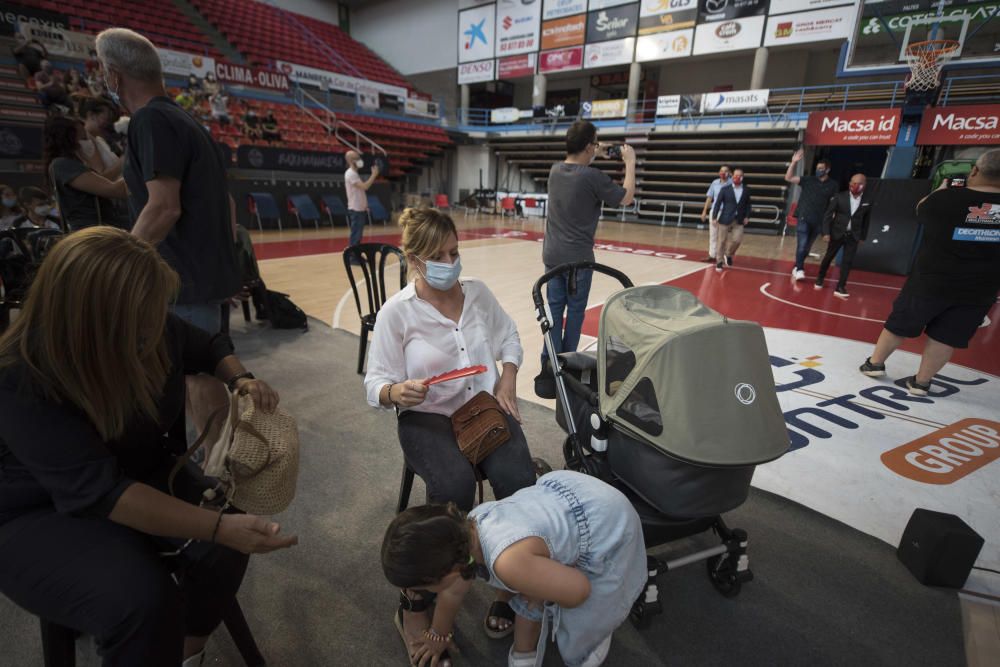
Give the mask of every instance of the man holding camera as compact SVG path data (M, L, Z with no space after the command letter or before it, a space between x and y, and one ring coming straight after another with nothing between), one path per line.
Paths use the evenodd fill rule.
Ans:
M613 207L627 206L633 202L635 189L635 153L631 145L612 146L599 144L597 137L597 128L589 121L580 120L573 123L566 133L567 156L564 161L553 165L548 178L548 213L543 245L543 258L546 272L565 262L594 261L594 239L603 204ZM578 345L592 280L592 271L577 272L576 292L570 295L566 277L557 277L547 283L547 299L552 318L552 327L556 352L575 351ZM535 393L541 398L555 398L554 374L547 361L547 353L543 348L541 373L535 378ZM590 165L597 158L621 158L625 166L625 177L622 185L613 182L608 175Z

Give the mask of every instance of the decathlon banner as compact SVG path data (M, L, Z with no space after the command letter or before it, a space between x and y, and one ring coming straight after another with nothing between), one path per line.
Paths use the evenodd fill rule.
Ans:
M985 372L948 363L932 382L928 397L911 396L905 388L905 378L916 371L921 359L915 354L897 350L887 362L888 378L872 379L860 374L856 368L871 352L874 342L862 342L798 331L766 328L765 333L779 399L790 437L790 452L778 460L756 468L753 485L793 500L896 546L911 513L917 506L958 515L987 540L976 565L1000 570L1000 514L997 507L1000 484L1000 378ZM966 588L1000 596L1000 576L973 570ZM982 328L977 335L990 334Z
M694 38L694 31L690 29L686 29L639 36L636 41L636 62L643 62L682 57L687 56L691 54Z
M1000 145L1000 103L991 105L971 105L929 108L924 111L916 143L920 145Z
M524 3L520 0L500 0L496 6L496 29L495 56L504 56L534 52L539 49L540 39L541 3L536 0L529 3Z
M494 53L495 23L496 4L487 4L458 12L458 21L459 45L458 62L463 63L477 61L493 57Z
M769 17L764 35L764 46L779 46L785 44L795 44L827 40L849 39L855 18L856 9L850 6L839 7L795 14Z
M810 113L804 139L805 145L824 146L866 144L873 145L895 145L901 122L901 109L863 109L861 110L847 110Z

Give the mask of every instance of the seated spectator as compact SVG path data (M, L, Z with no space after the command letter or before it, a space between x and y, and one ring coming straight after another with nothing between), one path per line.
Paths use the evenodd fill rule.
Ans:
M80 147L87 164L97 172L102 173L117 165L120 171L122 157L113 150L107 138L114 137L115 133L113 126L116 116L114 109L110 102L103 99L87 99L82 102L80 116L84 119L85 136L80 138ZM118 174L114 173L107 178L117 178Z
M258 140L262 138L261 120L257 116L256 110L249 106L242 117L244 135L251 140Z
M36 187L29 187L20 188L18 197L23 214L19 216L12 221L11 227L15 229L21 229L42 228L63 230L62 222L57 216L53 215L52 197L46 191Z
M15 220L23 215L23 212L19 205L16 191L12 187L4 185L0 185L0 231L11 228Z
M85 163L80 146L81 139L86 137L84 126L80 121L62 116L54 116L47 119L44 130L44 150L46 175L55 191L61 214L67 230L72 231L100 224L124 226L118 219L110 199L124 199L127 195L125 183L121 176L121 159L105 172L96 172Z
M273 144L281 141L281 135L278 128L278 122L273 113L270 109L262 122L262 138L267 141Z
M70 68L67 74L65 84L67 91L70 96L77 95L89 95L89 91L84 80L83 76L79 70L75 68Z
M29 612L93 635L105 664L162 667L202 664L204 646L240 587L250 555L294 546L297 538L279 534L279 526L264 518L225 510L218 504L199 505L203 491L213 486L194 465L180 466L170 494L165 481L188 443L170 436L184 420L184 376L206 373L230 382L232 389L251 396L258 409L273 411L280 398L266 383L248 376L226 335L211 336L168 313L168 305L178 291L179 279L153 247L121 230L100 226L69 235L54 245L39 268L20 315L0 338L0 448L4 472L0 479L0 591Z
M25 81L33 80L34 76L42 69L42 64L48 57L48 53L44 45L34 39L29 40L19 31L15 36L16 43L12 50L13 55L18 64L18 72Z
M186 90L193 98L199 98L204 92L202 82L196 74L193 73L189 75L187 83Z
M219 91L212 95L209 100L211 111L211 118L216 121L227 126L231 122L228 110L228 105L229 99L224 91Z
M189 113L192 113L195 103L195 98L189 90L180 90L173 100L184 110Z
M47 59L42 62L42 69L34 75L35 86L43 106L47 109L55 104L64 107L68 110L70 106L70 101L62 72L53 68L52 64Z
M398 437L406 462L424 481L430 503L454 503L466 512L473 507L477 474L458 448L449 417L482 390L493 394L504 412L511 438L478 465L499 500L535 483L531 458L521 426L516 394L516 374L524 356L516 326L484 282L469 279L458 281L461 270L456 226L450 217L436 210L407 208L400 217L403 250L415 280L387 301L379 313L369 353L365 388L370 406L398 410ZM431 619L424 611L427 602L418 592L405 591L397 619L407 643L418 640ZM506 602L510 596L499 596L483 623L491 636L501 637L511 633L513 614ZM450 370L484 363L488 372L464 380L426 387L424 379ZM434 627L448 627L457 609L440 598L434 612ZM502 373L497 373L497 362L502 362Z
M214 72L210 71L206 74L201 86L202 90L202 95L206 98L210 98L221 91L221 86L216 77Z

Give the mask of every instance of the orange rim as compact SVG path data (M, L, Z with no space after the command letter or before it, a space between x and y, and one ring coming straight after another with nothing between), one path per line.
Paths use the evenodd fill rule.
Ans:
M913 43L906 47L906 52L908 56L918 58L928 64L934 63L943 55L949 54L957 50L961 44L957 41L953 40L926 40Z

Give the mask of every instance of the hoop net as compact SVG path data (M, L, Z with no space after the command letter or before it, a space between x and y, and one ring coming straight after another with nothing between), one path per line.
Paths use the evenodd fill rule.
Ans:
M940 85L940 74L944 61L948 60L959 48L960 42L953 40L928 40L912 43L906 47L906 58L911 70L911 74L905 85L907 90L925 91L933 89Z

